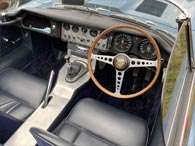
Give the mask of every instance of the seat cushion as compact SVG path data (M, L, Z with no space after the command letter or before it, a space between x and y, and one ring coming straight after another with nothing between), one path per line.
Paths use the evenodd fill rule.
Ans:
M145 146L147 142L148 134L148 128L146 122L142 119L125 112L117 109L108 105L99 102L92 99L84 99L79 102L73 109L69 115L61 124L56 130L56 134L65 140L77 146L135 146Z
M42 100L42 99L44 95L47 84L48 83L44 80L40 79L31 75L15 69L7 69L0 72L0 111L9 114L14 117L18 119L23 121L26 118L36 109Z

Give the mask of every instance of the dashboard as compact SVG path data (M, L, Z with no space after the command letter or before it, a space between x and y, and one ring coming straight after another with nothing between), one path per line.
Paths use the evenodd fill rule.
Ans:
M95 38L104 30L113 26L120 25L126 25L130 23L116 19L106 16L95 15L82 12L50 9L46 9L42 8L42 9L35 8L21 11L21 13L16 14L16 18L18 17L22 18L21 26L26 29L31 29L29 30L35 31L39 33L43 33L52 37L59 38L64 42L70 43L89 49ZM128 31L124 30L117 30L106 35L101 38L95 47L98 51L103 52L107 52L115 54L120 53L125 53L130 56L137 58L154 60L156 58L156 54L154 49L150 42L147 38L133 30ZM158 45L160 49L161 55L163 59L168 61L169 55L171 51L171 44L165 41L158 36L154 34L152 34Z
M86 27L82 27L77 25L68 24L66 23L62 23L61 39L64 41L67 41L72 43L87 46L85 47L90 47L90 46L97 35L101 33L102 30L92 29ZM107 37L104 37L97 43L96 48L98 49L106 51L107 49L107 45L108 39Z
M96 49L106 52L110 52L115 54L120 53L127 53L128 55L132 55L139 58L146 59L156 59L156 55L155 50L148 39L139 36L139 37L134 35L122 32L116 32L105 35L99 41L96 46ZM94 40L103 30L92 28L66 23L62 23L61 28L61 40L66 41L74 44L83 46L89 48L92 43Z

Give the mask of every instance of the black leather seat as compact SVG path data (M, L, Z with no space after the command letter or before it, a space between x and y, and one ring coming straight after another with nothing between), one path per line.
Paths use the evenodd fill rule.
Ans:
M6 69L0 72L0 112L6 113L7 114L19 120L24 121L38 106L42 100L42 99L44 95L47 84L48 83L44 80L40 79L31 75L15 69Z
M146 122L142 119L125 112L121 111L103 103L101 103L92 99L84 99L79 102L72 110L68 116L54 131L55 135L47 131L42 130L37 128L31 128L31 132L37 141L39 146L144 146L147 144L148 134L148 128Z

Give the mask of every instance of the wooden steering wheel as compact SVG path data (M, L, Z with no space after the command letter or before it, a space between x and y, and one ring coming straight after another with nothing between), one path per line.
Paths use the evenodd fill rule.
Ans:
M161 55L157 44L150 34L144 30L138 27L130 25L119 25L121 26L116 26L109 28L105 30L95 38L94 42L92 43L88 53L88 70L92 80L97 87L105 93L113 97L117 98L121 98L125 99L129 98L133 98L143 94L151 88L155 83L159 75L161 67ZM113 31L120 29L128 29L135 30L140 33L144 34L151 43L153 46L156 52L157 59L155 60L148 60L133 58L130 57L124 53L120 53L114 56L101 55L93 54L93 51L96 45L101 38L105 35ZM156 67L155 75L154 76L152 80L146 87L139 91L135 93L122 95L121 93L121 89L125 72L130 68L136 68L138 67ZM91 59L93 59L112 65L116 70L116 71L115 92L112 92L103 87L96 79L93 73L91 65Z

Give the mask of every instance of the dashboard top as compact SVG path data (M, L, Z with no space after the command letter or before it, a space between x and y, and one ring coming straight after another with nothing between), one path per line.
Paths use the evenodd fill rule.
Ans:
M84 26L89 28L98 29L106 29L114 26L121 25L134 25L140 27L150 33L156 40L161 46L164 46L165 51L169 53L171 52L171 47L173 46L174 42L174 41L169 40L164 37L159 33L144 25L137 24L136 21L132 22L107 16L105 15L96 14L89 12L74 10L66 9L62 8L64 9L57 8L59 9L49 8L29 8L27 9L21 9L21 10L14 13L9 13L8 16L17 18L18 17L22 17L22 18L27 14L32 14L40 17L47 18L54 21L67 23L77 25ZM133 30L128 30L128 33L141 36L143 35Z
M137 26L142 28L149 32L152 36L157 38L157 39L161 39L163 38L158 38L159 36L158 35L160 34L156 34L156 32L146 25L143 24L143 25L138 24L136 20L132 22L126 20L114 18L106 15L97 14L89 12L83 11L74 10L62 8L29 8L27 9L22 9L13 13L8 13L8 16L15 17L22 17L27 13L29 13L41 16L46 17L50 19L58 21L63 22L74 24L78 24L84 26L102 29L106 29L114 26L121 25L129 25L129 24ZM138 35L143 35L135 31L131 30L131 33Z
M54 37L60 37L62 40L80 44L84 44L88 46L92 43L93 39L102 31L113 26L122 25L129 25L129 24L137 26L147 31L154 37L158 44L161 49L170 54L171 50L172 44L157 33L153 30L148 27L142 26L138 26L136 22L131 22L120 19L113 18L105 15L96 14L88 12L67 9L41 8L29 8L27 9L23 9L17 12L7 14L12 18L22 18L22 25L26 19L27 23L27 27L23 25L21 27L27 28L34 29L34 23L36 23L36 19L39 20L37 23L43 23L47 24L44 29L49 32L54 32ZM122 30L121 34L112 35L108 38L104 40L101 40L99 48L103 48L104 52L107 49L114 53L118 51L121 53L120 45L116 45L124 42L123 45L126 45L130 48L126 48L126 52L128 53L132 51L134 55L135 53L134 47L139 48L138 51L139 51L138 56L144 58L155 58L155 54L151 55L151 53L148 57L144 56L149 54L143 54L144 49L153 52L150 46L146 48L144 46L150 45L142 34L139 33L134 30ZM33 20L32 25L27 22L32 18L28 17L31 16L35 17ZM65 29L65 23L71 27L72 31ZM87 33L82 32L84 27L86 29ZM35 30L39 32L39 28ZM97 33L94 37L93 33ZM126 39L123 40L121 36ZM77 31L78 28L78 33L73 31ZM138 38L137 43L135 40ZM124 49L122 52L125 52ZM121 39L121 41L117 41Z

